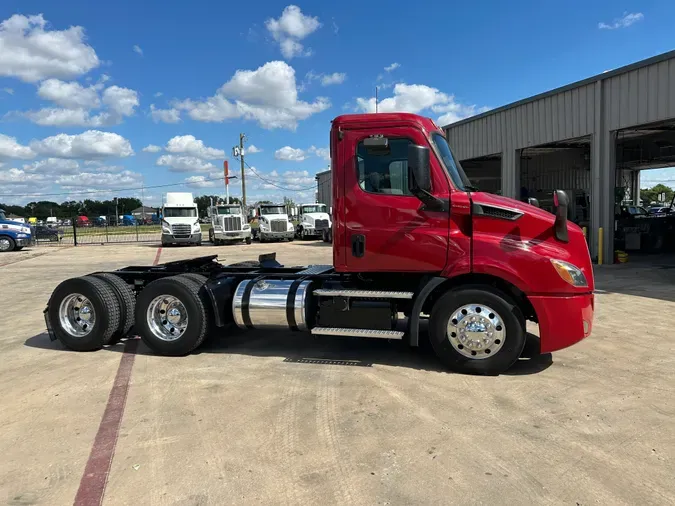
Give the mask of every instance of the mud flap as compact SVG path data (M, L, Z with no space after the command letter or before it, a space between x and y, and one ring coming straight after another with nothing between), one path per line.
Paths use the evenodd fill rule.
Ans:
M46 307L44 311L43 312L44 317L47 331L49 335L50 340L53 341L57 340L57 338L55 335L49 319L48 312L49 307Z

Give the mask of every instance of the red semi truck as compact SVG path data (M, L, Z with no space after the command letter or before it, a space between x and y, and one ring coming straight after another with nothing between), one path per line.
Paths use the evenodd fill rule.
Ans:
M197 348L210 333L226 334L228 324L248 329L307 331L317 336L349 336L406 340L417 347L421 319L428 319L429 339L438 358L450 370L465 373L499 374L518 361L526 342L526 320L538 322L541 353L557 351L590 336L594 309L594 279L589 251L581 228L567 221L567 197L563 191L554 191L555 215L530 204L481 192L471 186L439 127L431 120L413 114L340 115L332 123L330 142L333 184L333 265L285 267L277 262L274 254L260 256L259 260L224 266L212 255L154 266L133 266L66 280L55 289L44 312L50 336L74 350L95 350L126 336L132 328L154 352L164 355L184 355Z

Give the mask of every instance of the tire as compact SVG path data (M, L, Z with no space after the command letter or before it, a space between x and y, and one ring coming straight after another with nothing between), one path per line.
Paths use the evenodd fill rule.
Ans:
M56 337L67 347L76 351L91 351L101 349L105 342L109 342L115 332L119 329L121 312L116 294L106 281L93 276L86 276L67 280L58 285L50 297L47 315L52 329ZM74 305L78 299L74 299L74 294L79 294L89 301L95 318L94 322L88 331L82 326L82 332L87 331L85 335L76 335L63 326L61 319L61 313L73 316L79 314L79 309L75 312L76 306L72 306L72 310L68 310L67 300L71 297ZM65 317L65 319L71 322L73 329L79 324L71 318Z
M145 344L157 354L171 356L182 356L188 354L202 344L211 327L209 306L204 304L204 300L200 293L200 288L197 282L179 275L153 281L142 290L137 299L136 308L136 330ZM171 340L160 338L151 328L147 313L154 301L168 295L178 300L186 312L187 324L184 330L180 336Z
M252 241L251 237L247 237L245 240L245 244L249 245L253 242Z
M24 247L25 246L15 246L14 251L21 251Z
M288 242L292 242L294 241L294 237L290 237L289 239L288 237Z
M429 327L429 337L435 353L443 364L452 371L469 374L497 375L507 370L519 359L526 342L525 320L519 309L507 295L496 289L485 286L469 286L449 291L438 300L432 309ZM478 340L472 341L472 336L481 336L491 340L482 350L472 351L458 340L464 336L453 332L449 333L448 325L453 314L464 318L459 311L465 305L478 320L477 324L481 331L473 333L462 325L472 323L454 320L459 326L453 328L461 333L467 332L468 341L473 347ZM488 315L483 309L482 314L476 312L485 306L492 311ZM483 327L483 322L502 323L489 327ZM476 358L468 355L473 354Z
M215 238L213 229L209 229L209 240L212 244L217 245Z
M106 282L115 293L120 309L120 322L118 328L107 341L104 339L103 345L109 345L114 344L128 335L134 324L136 297L132 288L123 280L118 276L111 273L101 273L92 275Z
M16 244L12 237L6 236L0 236L0 252L10 252L14 250L16 246Z
M199 284L201 286L200 287L205 284L208 278L204 275L196 273L186 273L184 274L177 275L185 279L188 279Z
M328 238L328 234L327 230L324 230L322 233L322 239L324 243L328 243L329 242Z

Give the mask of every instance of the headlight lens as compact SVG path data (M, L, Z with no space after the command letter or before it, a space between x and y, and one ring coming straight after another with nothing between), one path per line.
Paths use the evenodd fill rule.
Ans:
M582 271L571 263L556 259L550 259L551 262L556 271L562 279L571 285L577 287L587 287L588 285L586 278Z
M162 224L162 229L166 231L171 232L171 226L167 221L163 220L162 219L161 226Z
M249 230L251 228L249 224L244 224L246 225L243 225L242 229L245 230Z

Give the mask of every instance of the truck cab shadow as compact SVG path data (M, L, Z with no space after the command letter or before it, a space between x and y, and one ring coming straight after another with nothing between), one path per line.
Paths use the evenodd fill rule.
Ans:
M347 367L371 367L375 365L384 365L439 372L447 372L436 358L426 335L422 333L420 347L412 348L402 341L394 341L352 338L316 338L307 333L286 332L242 331L238 329L227 329L227 331L210 339L192 354L235 354L253 357L280 357L287 364L339 365ZM521 359L504 375L523 375L536 374L550 367L553 363L551 354L538 354L539 343L536 336L528 334L528 343ZM25 346L49 350L76 353L66 348L58 341L50 341L48 334L44 332L25 340ZM125 352L124 341L104 348L103 351ZM156 355L141 342L135 353L141 355ZM167 360L180 360L180 358L167 358Z

